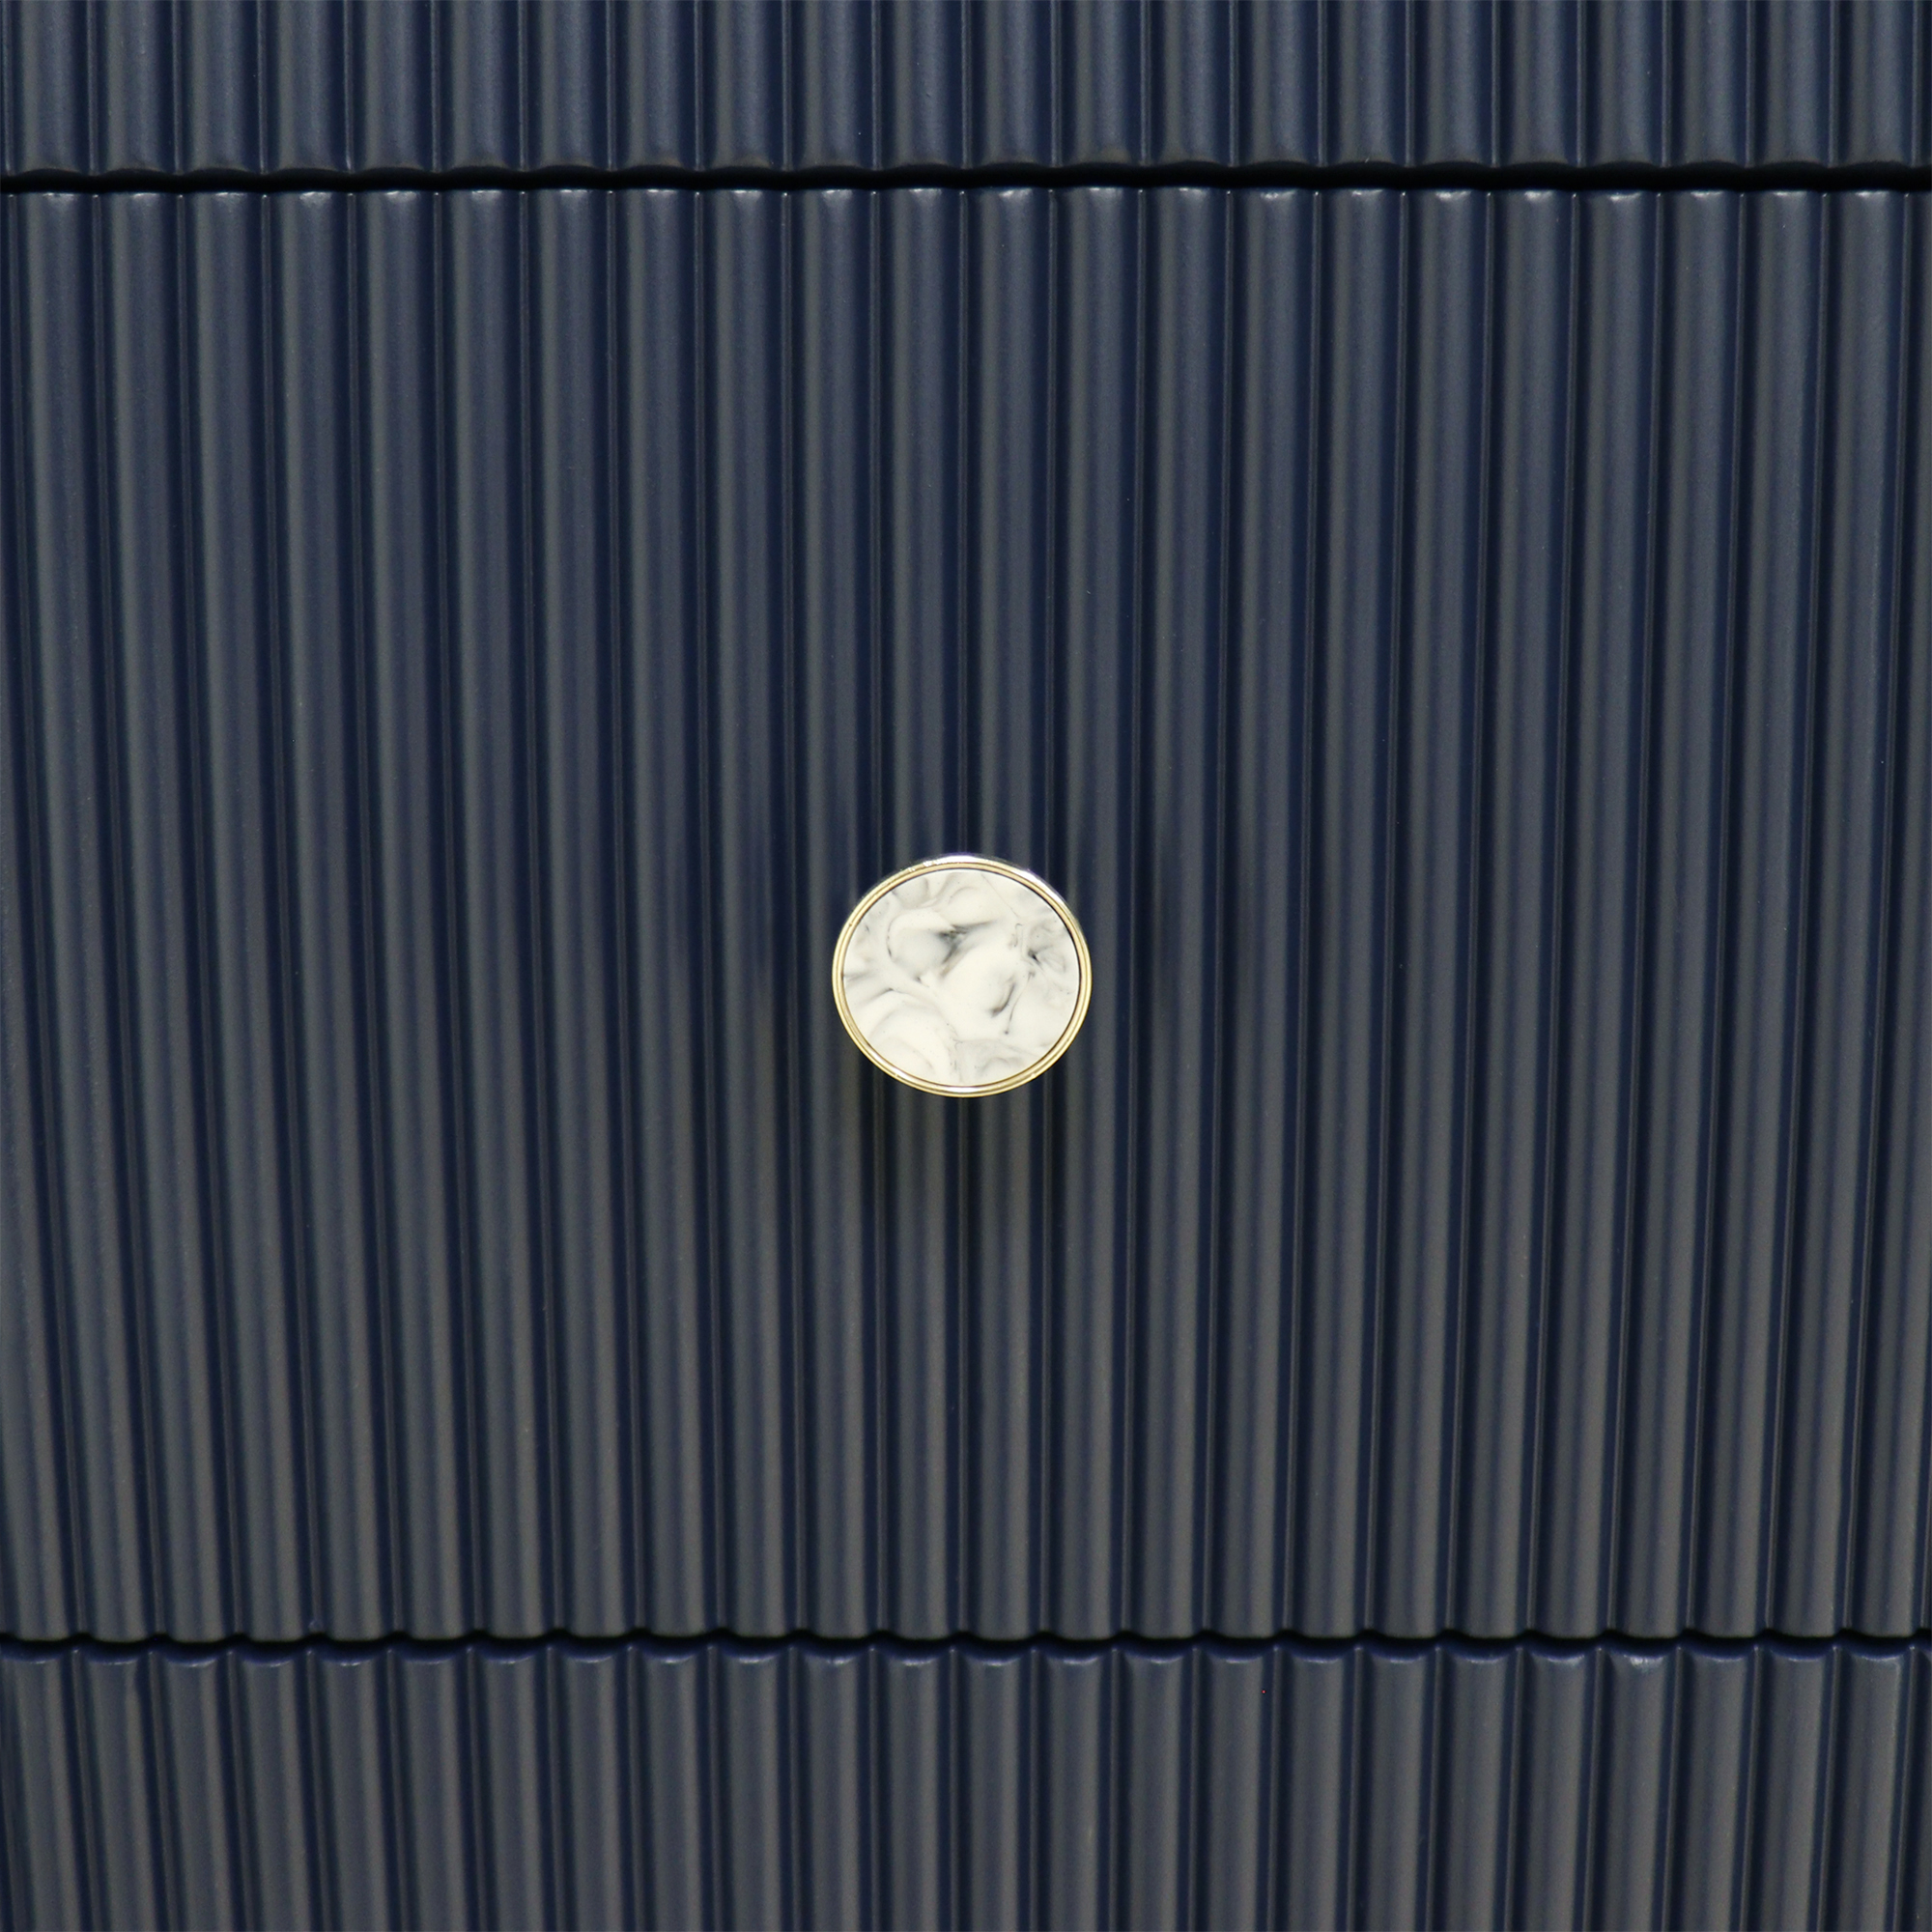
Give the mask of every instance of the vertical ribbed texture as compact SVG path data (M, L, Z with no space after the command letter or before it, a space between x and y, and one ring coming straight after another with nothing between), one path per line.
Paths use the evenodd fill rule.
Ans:
M1305 529L1310 512L1315 408L1312 302L1280 305L1273 292L1307 277L1313 258L1316 207L1311 197L1268 195L1236 201L1237 280L1232 376L1246 406L1230 412L1227 675L1223 738L1225 952L1221 991L1227 1014L1245 1014L1243 1048L1222 1069L1219 1179L1222 1224L1210 1460L1213 1483L1208 1600L1228 1629L1273 1617L1290 1569L1294 1429L1299 1412L1295 1317L1302 1281L1303 1071L1310 1046L1304 1014L1307 838L1309 552L1281 533Z
M692 269L700 211L692 196L650 192L623 198L612 207L619 265L613 279L620 458L621 730L628 795L619 808L629 884L623 924L630 1190L638 1362L631 1454L643 1530L633 1558L649 1628L703 1629L713 1602L720 1556L712 1513L719 1476L712 1451L716 1423L714 1290L704 1055L707 944L701 796L709 761L703 750L702 530L696 497L699 477L698 347L703 309Z
M290 1637L304 1629L303 1599L312 1588L309 1512L295 1505L312 1470L300 1319L305 1294L291 1199L298 1127L293 1103L290 895L284 726L290 697L278 578L287 520L273 497L278 439L269 433L271 402L283 401L268 314L268 208L258 197L221 194L185 205L189 305L187 554L195 576L195 617L201 674L196 750L201 753L212 1092L210 1156L220 1255L234 1444L247 1443L247 1455L229 1454L230 1502L236 1532L237 1613L242 1627ZM240 285L256 292L245 303L216 294Z
M978 1651L651 1645L177 1651L0 1651L0 1918L9 1925L272 1923L1017 1924L1916 1924L1924 1899L1922 1765L1932 1669L1924 1645L1471 1646L1470 1645Z
M393 1383L409 1400L385 1396L393 1426L396 1548L415 1551L390 1613L407 1628L454 1634L469 1592L472 1476L465 1446L472 1379L460 1325L467 1273L460 1230L458 1057L451 867L450 732L454 685L438 563L442 548L439 411L419 409L417 399L439 383L435 209L421 200L373 196L355 204L357 259L369 293L357 321L356 432L361 453L362 622L368 668L366 710L372 1010L381 1102L376 1127Z
M1143 358L1144 515L1141 584L1141 843L1135 869L1145 935L1136 946L1141 1132L1133 1189L1140 1206L1141 1316L1135 1336L1127 1481L1142 1501L1131 1520L1125 1586L1150 1633L1176 1636L1201 1627L1208 1371L1212 1357L1217 1176L1220 892L1226 458L1230 203L1203 189L1151 198L1147 210L1147 333Z
M779 935L795 932L795 839L803 830L790 810L787 735L795 721L789 576L786 320L790 304L787 210L776 197L739 191L705 198L699 242L707 352L703 373L704 661L710 672L708 767L709 1085L717 1104L710 1167L716 1202L721 1485L730 1503L721 1528L719 1599L728 1627L774 1634L793 1625L796 1426L788 1370L795 1359L794 1186L798 1143L790 1129L794 975Z
M530 466L526 207L522 196L488 193L453 199L441 212L447 412L442 428L447 607L450 629L456 1022L463 1059L461 1167L469 1349L479 1418L489 1418L475 1438L474 1585L490 1628L522 1633L542 1629L555 1546L549 1482L538 1449L554 1426L547 1397L554 1349L543 1162L541 1071L552 1061L537 997L538 945L550 936L540 923L536 885L534 645L528 515Z
M1655 885L1635 995L1644 1022L1632 1075L1636 1147L1672 1147L1673 1158L1651 1161L1644 1186L1631 1204L1623 1342L1626 1418L1619 1481L1632 1512L1646 1521L1654 1554L1642 1582L1631 1577L1614 1612L1619 1626L1653 1628L1660 1604L1683 1590L1690 1563L1694 1458L1690 1395L1704 1363L1713 1223L1711 1127L1725 848L1720 774L1729 751L1728 673L1736 642L1730 593L1735 554L1736 349L1730 319L1736 312L1739 206L1723 196L1692 195L1665 204L1657 242L1662 275L1682 292L1667 358L1658 365L1659 523L1650 556L1652 651L1644 723L1652 779L1644 857ZM1721 272L1692 276L1691 263L1711 258ZM1704 1283L1694 1297L1674 1292L1687 1276Z
M1309 1052L1303 1079L1301 1282L1296 1337L1295 1507L1292 1517L1288 1616L1293 1627L1326 1632L1343 1627L1365 1589L1369 1463L1381 1279L1387 964L1389 715L1399 532L1395 478L1402 459L1404 211L1400 198L1357 190L1321 198L1316 213L1312 269L1316 387L1309 545L1307 839L1302 889L1319 913L1307 926L1304 1023Z
M1413 347L1403 400L1410 455L1402 487L1396 660L1391 729L1389 915L1393 979L1387 992L1389 1132L1384 1264L1389 1281L1416 1291L1387 1295L1377 1387L1388 1424L1376 1470L1376 1545L1372 1550L1374 1621L1409 1629L1435 1612L1448 1564L1449 1502L1455 1492L1455 1401L1468 1263L1463 1158L1468 1122L1469 990L1483 566L1485 416L1490 226L1481 197L1455 194L1421 201L1406 262Z
M874 684L879 843L872 860L879 875L964 843L960 802L964 754L958 723L961 685L963 425L960 407L965 209L957 195L926 190L882 198L878 231L878 668ZM878 1326L875 1361L884 1442L878 1476L882 1532L881 1610L893 1628L930 1636L957 1627L961 1594L953 1560L960 1524L959 1282L964 1260L958 1200L961 1112L895 1082L876 1083Z
M1494 209L1485 493L1487 535L1476 837L1468 1189L1470 1294L1462 1358L1454 1622L1487 1630L1528 1617L1529 1534L1534 1521L1533 1439L1548 1179L1545 1090L1550 1037L1557 722L1564 576L1561 531L1572 455L1569 429L1572 201L1543 194L1503 199Z
M878 873L877 727L874 696L878 443L875 421L878 209L872 197L835 190L799 204L792 363L798 373L793 493L797 521L790 602L795 620L797 768L801 776L838 768L861 774L828 812L802 797L794 821L796 886L813 937L836 928ZM876 1373L870 1360L878 1272L867 1187L849 1184L871 1161L878 1088L853 1060L835 1010L808 980L795 988L800 1096L823 1096L810 1110L819 1126L800 1142L800 1359L811 1364L798 1419L802 1455L801 1594L810 1627L853 1637L867 1633L854 1619L877 1595L875 1522L879 1520ZM853 1471L866 1471L866 1488L855 1497L849 1486Z
M1621 1406L1631 1182L1634 1054L1638 1023L1636 973L1643 905L1644 724L1651 640L1656 310L1656 204L1635 196L1585 199L1573 242L1573 298L1577 327L1572 368L1572 404L1577 457L1569 491L1569 576L1559 757L1565 773L1550 803L1560 825L1553 972L1558 1014L1550 1077L1551 1165L1537 1465L1540 1534L1533 1584L1537 1625L1574 1633L1604 1614L1609 1517L1584 1500L1612 1495L1613 1420Z
M1928 1610L1927 843L1931 829L1923 196L991 189L13 196L5 203L0 514L0 1628L30 1636L700 1633L990 1635L1915 1632ZM1045 1082L969 1107L894 1087L841 1037L824 977L844 912L885 871L961 847L1037 867L1069 894L1096 965L1086 1033Z
M341 1477L318 1529L317 1569L326 1621L356 1629L380 1628L392 1612L379 1579L393 1546L381 1472L390 1463L379 1404L384 1322L378 1234L369 987L367 983L368 833L363 808L361 652L339 647L355 610L356 490L349 318L327 292L345 275L353 211L336 197L324 206L279 202L270 230L283 433L276 444L284 557L280 616L289 669L287 780L290 803L291 944L300 967L292 1003L298 1068L295 1102L304 1151L299 1170L309 1308L308 1351L316 1461ZM314 485L314 516L295 512L306 479Z
M518 0L478 9L428 0L203 0L184 10L154 0L32 0L0 15L0 173L54 173L497 168L772 168L1181 163L1662 165L1925 164L1932 136L1932 17L1922 0Z
M1117 1620L1124 1581L1116 1553L1124 1535L1132 1340L1128 1299L1137 1277L1129 1172L1145 1123L1125 1102L1138 1071L1137 997L1143 975L1133 943L1138 655L1136 582L1142 491L1134 461L1143 315L1144 239L1140 199L1125 191L1102 190L1068 200L1058 243L1059 396L1063 435L1056 506L1057 626L1062 641L1057 689L1063 716L1091 727L1066 733L1060 768L1061 819L1056 883L1093 910L1082 921L1096 970L1085 1033L1100 1049L1065 1063L1051 1218L1055 1286L1047 1342L1052 1363L1047 1452L1060 1475L1046 1492L1049 1618L1073 1633L1095 1634ZM1104 1524L1109 1553L1098 1565L1073 1559L1071 1538ZM1080 1293L1082 1282L1105 1286L1098 1295ZM1124 889L1104 894L1109 878Z
M1812 688L1804 1043L1799 1072L1798 1129L1804 1151L1792 1209L1792 1311L1786 1333L1783 1463L1790 1496L1774 1571L1773 1625L1806 1629L1844 1594L1850 1520L1844 1505L1870 1279L1870 1197L1891 812L1888 767L1892 760L1899 553L1900 407L1905 350L1905 205L1859 194L1835 201L1827 229L1826 364L1821 401L1816 657ZM1859 501L1860 478L1887 478L1887 501Z
M1872 1206L1870 1301L1862 1350L1864 1414L1855 1441L1861 1483L1873 1485L1866 1526L1854 1544L1853 1616L1861 1622L1887 1613L1882 1606L1905 1602L1916 1557L1907 1551L1924 1507L1932 1415L1917 1367L1931 1346L1932 1298L1912 1294L1906 1284L1932 1278L1932 1193L1922 1182L1932 1159L1932 1009L1913 992L1932 971L1932 815L1923 807L1932 789L1932 571L1920 535L1932 514L1932 383L1928 383L1928 330L1918 324L1910 338L1912 371L1902 394L1897 430L1906 466L1896 593L1893 733L1886 753L1892 770L1889 938L1875 1152L1878 1163ZM1912 272L1932 259L1932 198L1920 197L1909 210ZM1894 1449L1886 1438L1902 1424L1905 1434Z
M1727 1499L1724 1508L1702 1511L1697 1594L1716 1627L1767 1617L1775 1407L1768 1398L1779 1366L1778 1336L1788 1279L1786 1157L1793 1118L1806 768L1803 759L1813 631L1822 206L1796 196L1768 196L1745 208L1744 299L1765 319L1761 341L1740 374L1741 463L1737 585L1738 646L1732 684L1727 921L1717 1166L1717 1216L1708 1341L1712 1411L1736 1417L1699 1445L1700 1465Z
M961 810L967 849L1000 853L1036 869L1048 869L1048 734L1054 721L1048 590L1051 564L1050 337L1051 203L1033 189L971 196L966 205L962 429L965 567L962 573L964 670L959 702ZM1039 1311L1044 1265L1045 1090L1032 1085L964 1111L961 1124L962 1349L957 1388L967 1447L960 1627L1008 1638L1038 1627L1041 1509ZM1031 9L995 0L1017 33Z

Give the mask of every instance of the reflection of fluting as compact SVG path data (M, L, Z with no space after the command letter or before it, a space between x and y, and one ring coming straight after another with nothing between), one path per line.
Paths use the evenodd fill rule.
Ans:
M995 873L964 868L921 874L898 885L870 907L850 937L842 968L846 1003L858 1031L883 1061L916 1078L947 1085L984 1085L1021 1073L1055 1046L1074 1014L1079 997L1079 964L1071 935L1052 906L1025 884Z

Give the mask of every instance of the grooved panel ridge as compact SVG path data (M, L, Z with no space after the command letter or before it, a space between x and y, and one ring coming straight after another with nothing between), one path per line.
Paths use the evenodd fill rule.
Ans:
M1925 0L11 0L0 12L0 173L18 176L490 169L742 169L1159 165L1610 166L1924 165L1932 156L1932 6Z
M11 194L0 202L0 1631L27 1638L611 1634L1434 1636L1911 1635L1932 1624L1932 546L1926 194L1179 188ZM965 1104L892 1085L843 1037L826 979L839 924L875 879L954 849L999 855L1063 889L1092 946L1095 995L1074 1050L1030 1088Z
M1932 1908L1932 1789L1925 1776L1932 1661L1922 1641L1903 1646L1391 1646L1115 1649L579 1644L29 1651L0 1643L0 1922L12 1927L261 1925L1024 1926L1919 1925Z

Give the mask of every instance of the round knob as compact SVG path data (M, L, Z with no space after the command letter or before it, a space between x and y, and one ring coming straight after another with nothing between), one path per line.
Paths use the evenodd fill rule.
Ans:
M833 992L842 1021L860 1049L888 1074L922 1091L965 1098L1002 1093L1037 1077L1068 1048L1084 1018L1091 994L1092 964L1080 925L1062 897L1038 877L1004 862L976 855L953 855L923 862L882 880L861 898L839 934L833 960Z

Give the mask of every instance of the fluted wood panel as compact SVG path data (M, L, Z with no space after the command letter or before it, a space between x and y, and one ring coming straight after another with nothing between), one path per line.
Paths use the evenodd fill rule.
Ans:
M1267 164L1403 166L1914 166L1932 156L1932 9L1920 0L19 0L0 12L0 171L28 176L405 170L916 168Z
M1932 1906L1932 1833L1923 1773L1932 1669L1924 1645L1430 1645L973 1648L661 1646L575 1644L29 1651L0 1644L0 1924L139 1926L262 1924L866 1926L1919 1925Z
M1167 189L9 195L0 221L0 1629L28 1637L813 1632L828 1635L1872 1633L1926 1628L1932 1290L1932 604L1924 195ZM858 894L898 865L962 847L1034 867L1067 892L1094 952L1094 1003L1077 1048L1038 1085L971 1104L893 1088L843 1038L824 983L833 937Z

